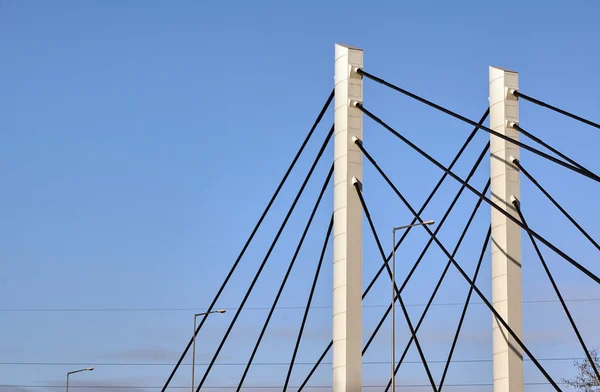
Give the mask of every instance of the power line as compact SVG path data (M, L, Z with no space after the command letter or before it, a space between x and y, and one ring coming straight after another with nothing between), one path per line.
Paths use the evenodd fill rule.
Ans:
M171 312L196 311L199 309L204 309L202 306L197 308L45 308L6 308L0 309L0 312L97 312ZM544 299L540 300L522 300L523 304L557 303L560 301L553 299ZM573 298L564 300L567 302L599 302L600 298ZM306 306L298 306L293 305L289 306L278 306L275 310L303 310ZM462 306L464 302L444 302L442 303L434 303L430 306ZM371 305L365 304L362 308L383 308L389 306L389 304L377 304ZM259 307L244 307L245 310L269 310L271 307L261 306ZM310 309L332 309L331 305L314 305ZM408 303L404 306L411 307L425 307L425 303ZM484 305L484 302L473 302L469 305ZM222 306L229 310L237 310L237 307Z
M81 361L83 362L0 362L0 366L108 366L112 367L123 366L173 366L175 363L138 363L108 362L98 363ZM552 362L584 360L584 357L552 357L548 358L538 358L538 361ZM457 360L453 359L452 363L492 363L493 359L467 359ZM289 362L255 362L252 366L288 366ZM214 366L228 367L245 366L246 362L239 362L235 363L215 363ZM389 365L389 361L362 361L366 365ZM314 365L314 362L300 362L296 361L295 365L305 366ZM412 361L402 361L406 364L421 364L421 361L414 360ZM428 363L438 363L443 364L447 360L428 360ZM196 363L196 366L207 366L209 363ZM186 363L182 362L179 366L191 366L191 363ZM332 362L321 362L321 364L328 365L332 365ZM531 361L527 358L524 358L524 361Z
M75 389L79 388L84 389L91 389L95 388L106 389L159 389L163 387L159 386L151 386L131 385L127 386L107 385L82 385L78 386L70 386L70 388ZM0 388L28 388L32 389L37 388L59 388L64 389L64 385L37 385L15 384L5 384L0 386ZM446 387L484 387L493 386L493 383L472 383L468 384L447 384ZM397 385L396 388L409 388L430 387L430 384L408 384L404 385ZM281 386L268 386L252 386L246 387L243 389L281 389ZM210 386L202 388L206 389L236 389L238 386ZM305 386L304 389L316 389L331 388L331 385L316 385L312 386ZM527 386L546 385L551 385L547 382L527 382L523 384ZM363 385L362 388L384 388L386 385ZM191 386L173 386L168 389L189 389ZM564 383L558 383L556 384L564 385Z

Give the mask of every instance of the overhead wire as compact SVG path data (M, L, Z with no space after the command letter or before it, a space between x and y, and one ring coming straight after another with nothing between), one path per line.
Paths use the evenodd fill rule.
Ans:
M163 363L157 362L153 363L147 362L143 363L129 362L108 362L80 361L78 362L0 362L0 366L95 366L93 367L102 366L112 367L123 366L173 366L175 363ZM572 361L585 360L585 357L550 357L546 358L538 358L539 361ZM478 358L480 359L469 359L453 360L453 363L490 363L493 359ZM289 362L254 362L253 366L289 366ZM214 365L215 366L230 367L245 366L247 362L221 362ZM389 361L362 361L366 365L378 365L389 364ZM314 365L314 362L302 362L296 361L294 365L303 366ZM443 364L446 360L428 360L429 363L439 363ZM421 364L421 360L415 361L403 361L407 364ZM196 366L207 366L209 363L200 363L196 362ZM191 363L184 363L180 366L191 366ZM332 362L320 362L331 366ZM525 362L529 359L524 358Z
M112 385L75 385L69 387L73 389L157 389L162 388L159 386L152 386L130 385L126 386ZM17 384L2 384L0 388L23 388L34 389L49 388L64 389L64 385L39 385ZM447 385L448 387L465 388L477 388L493 386L492 383L457 383ZM247 389L254 389L265 390L280 389L282 386L265 385L260 386L255 386L247 387ZM398 389L428 387L428 384L407 384L397 386ZM330 385L305 386L306 389L327 389L333 387ZM238 388L235 386L209 386L204 389L233 389ZM550 385L546 382L527 382L523 385L530 386L535 386ZM383 385L364 385L363 388L383 388ZM169 389L189 389L189 386L174 386Z
M45 309L41 308L11 308L0 309L0 312L17 312L21 313L34 312L71 312L75 313L96 312L169 312L192 311L205 307L204 306L191 308L74 308L70 309L66 308L49 308ZM553 299L532 299L530 300L524 299L522 304L534 304L557 303L560 301ZM595 297L591 298L575 298L565 299L566 302L600 302L600 298ZM302 310L306 306L294 305L280 306L276 310ZM462 306L463 302L439 302L431 305L434 306ZM362 308L384 308L390 304L364 304ZM271 307L263 306L244 307L245 310L267 310ZM310 309L331 309L332 305L312 305ZM426 305L425 303L406 303L406 307L422 307ZM222 306L229 310L236 310L238 307L230 306ZM473 302L472 305L485 305L481 302Z

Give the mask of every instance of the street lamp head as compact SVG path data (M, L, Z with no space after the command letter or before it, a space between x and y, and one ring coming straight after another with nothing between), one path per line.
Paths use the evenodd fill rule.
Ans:
M197 313L193 316L196 317L200 316L204 316L206 317L208 315L218 313L225 313L226 311L226 309L219 309L215 310L212 310L207 312Z
M89 368L84 369L88 371L92 371L95 369L93 367L89 367Z
M414 223L407 225L396 227L393 228L393 232L395 232L399 230L402 230L418 226L432 225L436 222L433 220L426 220L428 221L423 221L418 223Z

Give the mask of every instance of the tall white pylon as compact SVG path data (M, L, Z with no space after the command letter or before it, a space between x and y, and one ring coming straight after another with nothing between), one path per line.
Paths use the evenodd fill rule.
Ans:
M492 301L495 309L522 341L522 299L521 266L521 228L492 207L491 211L492 287ZM490 135L491 200L519 220L518 215L511 202L514 198L520 201L520 182L519 171L512 163L511 156L519 159L519 147L496 136ZM519 122L518 99L510 92L518 88L518 73L495 67L489 67L490 128L515 140L519 139L518 132L512 127ZM523 351L494 316L493 321L493 364L494 392L524 392L523 372Z
M352 141L353 136L362 140L362 112L354 106L355 101L362 102L363 92L363 84L362 77L356 73L356 67L363 67L363 51L359 49L343 45L335 45L335 98L334 163L334 213L333 268L333 392L359 392L362 387L362 215L361 204L353 185L354 181L362 181L362 153Z

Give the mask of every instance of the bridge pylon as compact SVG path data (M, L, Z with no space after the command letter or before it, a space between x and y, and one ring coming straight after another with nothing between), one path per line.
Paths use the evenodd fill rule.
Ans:
M362 153L352 140L354 136L362 140L362 113L354 104L363 100L363 81L361 76L356 73L356 67L363 67L363 51L357 48L336 44L335 49L334 164L334 218L333 243L333 392L359 392L362 387L362 208L357 194L354 188L354 182L362 180Z
M495 309L522 341L522 289L521 256L521 232L520 227L492 207L491 211L492 287L492 302ZM512 157L519 159L519 147L494 135L490 135L491 200L519 220L519 216L512 203L515 198L520 201L520 175L517 167L512 164ZM512 127L519 122L519 107L517 98L511 91L518 89L518 73L497 67L489 67L490 128L515 140L519 139L518 131ZM500 323L493 316L493 366L494 392L524 392L523 372L523 351Z

